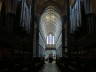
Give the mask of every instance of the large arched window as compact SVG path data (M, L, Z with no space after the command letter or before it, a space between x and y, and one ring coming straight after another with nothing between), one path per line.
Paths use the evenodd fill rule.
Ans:
M21 6L21 16L20 23L21 21L21 26L25 28L26 31L30 32L30 28L31 16L31 4L29 5L27 4L27 0L21 0L22 5Z

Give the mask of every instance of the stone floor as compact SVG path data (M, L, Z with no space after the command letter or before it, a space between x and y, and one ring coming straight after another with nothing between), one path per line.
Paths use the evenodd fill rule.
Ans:
M51 63L47 63L47 61L44 66L44 68L39 72L60 72L60 71L55 63L56 62Z

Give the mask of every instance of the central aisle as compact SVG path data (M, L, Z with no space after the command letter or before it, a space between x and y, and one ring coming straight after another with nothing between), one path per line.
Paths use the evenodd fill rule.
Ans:
M39 72L60 72L60 71L55 63L45 63L44 68Z

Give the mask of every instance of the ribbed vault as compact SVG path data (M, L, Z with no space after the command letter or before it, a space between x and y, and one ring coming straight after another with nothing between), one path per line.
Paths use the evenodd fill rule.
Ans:
M62 23L60 14L59 14L57 9L53 6L48 6L45 10L41 16L40 23L40 31L44 33L43 34L46 40L46 37L50 34L52 34L55 38L55 43L56 41L57 40L60 33L61 33L62 27Z

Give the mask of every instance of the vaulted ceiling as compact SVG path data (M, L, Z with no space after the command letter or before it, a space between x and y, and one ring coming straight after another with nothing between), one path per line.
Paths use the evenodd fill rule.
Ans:
M36 9L35 13L36 11L36 15L41 15L46 7L51 6L49 5L54 6L55 6L59 9L61 13L60 13L63 17L66 13L66 0L37 0L35 6L36 4L35 8L36 6L35 11Z
M50 34L54 35L55 37L55 42L56 40L56 39L59 34L61 30L60 29L60 25L62 28L61 24L61 20L60 16L61 15L64 15L65 13L64 7L65 3L64 5L64 0L58 1L60 0L37 0L36 4L35 8L36 6L35 11L37 16L40 16L41 20L40 18L40 30L42 31L43 35L45 38L46 40L46 37ZM58 12L54 10L57 9L58 11ZM59 14L60 12L60 15Z
M61 17L66 15L67 11L66 13L66 2L65 4L64 0L58 1L60 0L37 0L36 4L35 8L36 6L35 11L36 15L39 16L40 16L41 20L40 21L40 25L41 27L40 28L43 33L43 34L45 38L50 34L51 34L55 36L55 41L56 41L58 37L62 30L62 18ZM48 7L52 7L53 6L54 7L53 10L50 11L51 8ZM49 10L47 9L49 8Z
M53 6L48 6L48 8L46 8L46 9L42 15L41 17L40 24L40 28L43 33L43 34L45 38L50 34L53 34L51 35L55 36L55 41L57 37L58 38L59 35L62 30L62 22L61 17L59 13L57 11Z

